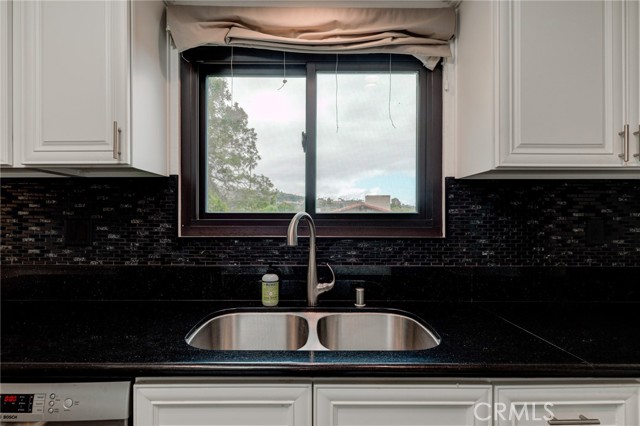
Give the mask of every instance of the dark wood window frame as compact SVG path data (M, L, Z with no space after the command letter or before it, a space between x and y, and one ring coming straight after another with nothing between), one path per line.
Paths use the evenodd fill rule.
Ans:
M439 66L432 72L421 66L416 67L417 60L411 57L398 55L393 57L393 69L419 69L419 116L417 162L418 182L417 213L345 214L315 213L315 112L311 100L307 99L307 133L308 145L306 160L306 209L314 219L319 237L363 237L368 238L403 237L443 237L442 205L442 72ZM204 111L202 99L205 76L213 67L230 64L231 48L201 47L184 52L180 67L181 93L180 235L184 237L278 237L286 235L287 226L294 214L268 213L253 214L235 213L212 214L204 211L203 169L205 161L202 154L205 141L202 123ZM335 68L335 55L311 55L287 53L287 66L293 68L305 65L307 72L307 85L314 85L316 70ZM237 70L250 65L262 66L278 64L282 67L282 52L277 52L235 48L233 52L233 67ZM340 71L360 69L383 71L389 69L389 55L340 55Z

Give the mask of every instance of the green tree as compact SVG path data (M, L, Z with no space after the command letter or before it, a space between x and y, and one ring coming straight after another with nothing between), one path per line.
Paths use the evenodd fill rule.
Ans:
M207 82L207 108L206 112L207 124L207 212L262 212L275 211L276 196L277 192L269 178L263 175L255 175L253 171L261 158L256 145L257 135L254 129L248 127L248 115L237 103L232 102L230 91L225 80L218 77L208 77Z
M397 198L394 197L391 201L391 210L400 210L402 206L402 205L401 201Z

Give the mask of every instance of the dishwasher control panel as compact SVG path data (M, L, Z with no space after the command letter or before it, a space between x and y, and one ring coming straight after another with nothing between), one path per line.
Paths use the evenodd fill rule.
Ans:
M88 382L86 383L1 383L0 388L0 422L77 421L121 420L128 418L130 413L130 402L131 382Z

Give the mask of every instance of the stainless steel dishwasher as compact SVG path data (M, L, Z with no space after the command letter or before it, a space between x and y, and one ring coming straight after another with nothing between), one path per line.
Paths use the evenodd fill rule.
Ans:
M72 425L77 426L128 426L131 412L130 398L131 394L131 382L86 382L83 383L0 383L0 426L39 426L43 425L52 426Z

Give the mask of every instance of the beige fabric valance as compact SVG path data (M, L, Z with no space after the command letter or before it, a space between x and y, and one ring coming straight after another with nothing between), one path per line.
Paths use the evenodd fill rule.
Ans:
M288 8L191 6L169 5L167 23L176 47L181 51L203 45L213 45L249 47L294 52L315 53L395 53L412 55L422 61L426 67L433 69L440 58L451 56L449 41L455 32L455 11L451 8L400 9L370 8Z

